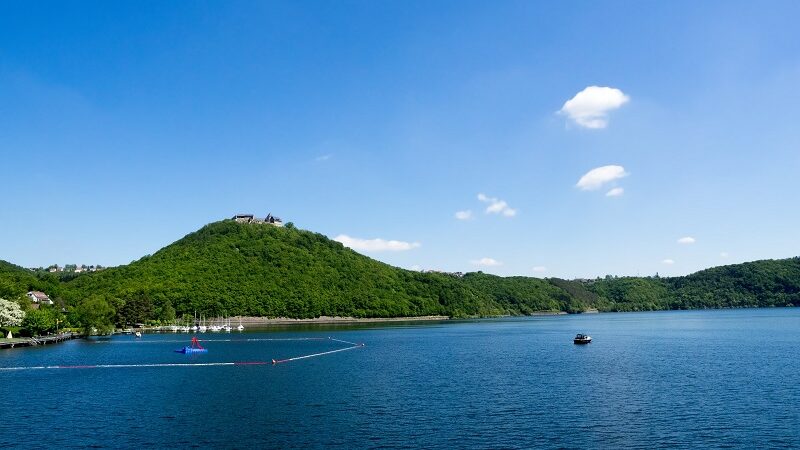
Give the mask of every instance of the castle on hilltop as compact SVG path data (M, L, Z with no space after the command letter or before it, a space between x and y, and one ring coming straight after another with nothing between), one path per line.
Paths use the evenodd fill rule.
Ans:
M256 218L253 214L239 214L235 215L232 219L238 223L257 224L268 224L276 226L284 226L282 221L279 217L275 217L270 213L263 219Z

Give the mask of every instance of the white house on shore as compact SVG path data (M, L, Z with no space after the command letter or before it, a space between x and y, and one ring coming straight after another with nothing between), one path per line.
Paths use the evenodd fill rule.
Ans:
M54 303L46 294L40 291L31 291L27 293L28 298L35 304L42 304L53 305Z

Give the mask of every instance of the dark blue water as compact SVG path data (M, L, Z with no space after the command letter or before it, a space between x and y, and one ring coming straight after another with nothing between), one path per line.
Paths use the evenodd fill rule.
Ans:
M800 309L739 310L582 315L390 326L285 329L258 333L202 335L208 339L331 337L367 344L362 348L279 365L247 366L0 371L0 447L202 447L481 448L567 447L572 448L671 447L800 447ZM171 352L183 344L168 342L187 335L146 335L138 343L129 335L98 341L76 341L49 347L0 351L0 367L62 365L191 362L263 361L347 347L332 341L207 342L208 355L187 356ZM592 334L595 342L586 346L573 345L571 339L577 331Z

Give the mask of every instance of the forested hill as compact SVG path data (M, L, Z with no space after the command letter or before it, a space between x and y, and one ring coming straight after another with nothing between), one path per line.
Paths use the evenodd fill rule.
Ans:
M800 306L800 257L779 260L765 260L711 268L687 276L667 278L609 277L588 283L587 287L605 302L602 309L622 311L639 310L720 308L791 306Z
M683 277L610 277L586 281L495 276L477 272L461 276L439 273L423 273L395 268L357 253L319 234L288 226L283 228L265 224L242 224L227 220L212 223L153 254L130 264L80 276L68 282L46 274L37 275L8 263L0 262L0 297L15 298L32 289L42 290L69 309L86 303L85 309L112 306L117 324L173 319L176 315L199 313L209 317L242 315L305 318L322 316L387 317L437 315L457 317L531 313L539 311L581 312L590 309L609 311L800 305L800 258L762 261L714 268Z
M149 256L125 266L78 278L68 283L63 294L69 304L94 295L104 296L111 304L142 303L137 309L153 309L152 316L163 317L163 308L173 308L178 314L198 312L210 317L226 315L277 316L305 318L322 316L388 317L433 315L464 316L504 314L504 308L485 293L471 288L456 277L444 274L428 274L396 268L361 255L322 235L297 229L292 226L278 227L266 224L242 224L228 220L210 224Z

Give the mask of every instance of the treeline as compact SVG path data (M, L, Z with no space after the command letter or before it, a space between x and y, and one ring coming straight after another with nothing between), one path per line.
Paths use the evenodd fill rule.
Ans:
M212 317L237 315L306 318L324 316L385 317L440 315L455 317L529 314L541 311L581 312L590 309L613 311L800 305L800 259L763 261L709 269L689 276L672 278L610 277L589 281L493 276L479 272L458 276L440 273L423 273L396 268L359 254L322 235L288 226L283 228L266 225L241 224L229 220L212 223L153 254L127 265L63 280L45 273L36 274L8 263L0 262L0 298L18 299L31 289L47 292L66 313L65 320L82 327L99 329L154 321L169 322L184 316L202 315Z
M800 257L779 260L767 260L717 267L705 270L684 277L658 278L610 277L590 283L588 289L611 302L602 309L610 311L622 311L760 307L800 306Z

